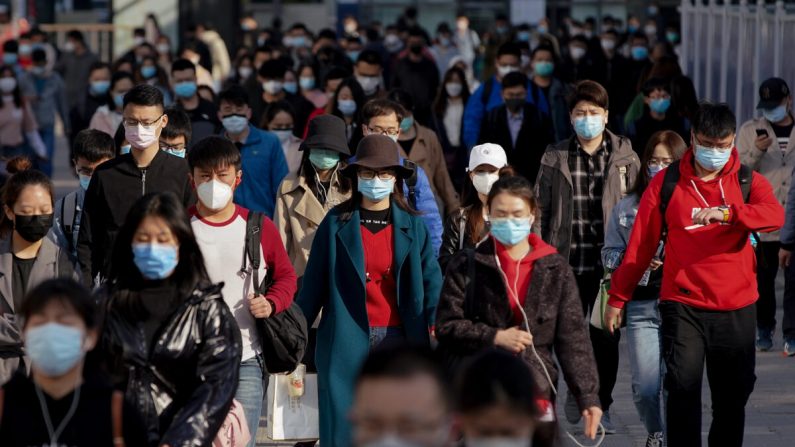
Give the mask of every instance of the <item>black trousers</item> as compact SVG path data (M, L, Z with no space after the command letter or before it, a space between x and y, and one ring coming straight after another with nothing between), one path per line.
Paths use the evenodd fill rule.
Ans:
M756 304L757 314L757 328L764 329L773 329L776 324L776 297L775 284L776 278L779 268L778 255L780 247L780 243L776 241L769 242L760 242L756 250L757 256L757 277L759 298Z
M667 369L664 383L667 394L667 438L669 446L701 447L701 403L703 370L705 362L712 399L712 412L713 418L709 433L709 447L741 447L743 443L745 416L745 406L754 387L755 379L755 304L733 311L710 311L698 309L680 303L667 301L659 305L662 320L663 354Z
M612 395L616 382L619 364L619 350L620 332L616 331L614 336L605 331L592 327L589 323L590 337L595 357L599 380L599 397L601 405L603 411L608 411L613 402ZM576 280L583 307L584 317L588 314L594 303L595 298L599 288L602 272L590 272L575 275Z

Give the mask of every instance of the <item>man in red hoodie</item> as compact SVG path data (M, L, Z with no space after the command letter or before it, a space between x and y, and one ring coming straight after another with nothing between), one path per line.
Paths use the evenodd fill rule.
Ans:
M758 298L755 255L749 240L750 232L774 232L784 224L784 212L767 180L757 173L753 173L749 199L745 203L738 175L741 165L734 143L736 126L735 116L727 105L702 103L693 122L692 149L686 152L678 167L680 176L663 217L660 205L664 175L655 176L641 200L636 220L622 264L613 274L609 305L605 317L607 328L618 328L622 310L655 254L665 226L667 230L660 309L662 320L663 353L666 364L665 388L668 392L667 409L667 442L673 446L701 446L701 389L705 359L712 397L713 419L709 435L709 446L742 446L746 405L755 383L755 302Z

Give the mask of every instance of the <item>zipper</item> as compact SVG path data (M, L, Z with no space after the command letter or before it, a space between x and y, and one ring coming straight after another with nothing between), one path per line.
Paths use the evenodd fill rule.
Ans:
M147 169L142 169L141 171L142 175L141 179L142 183L142 196L146 194L146 175Z

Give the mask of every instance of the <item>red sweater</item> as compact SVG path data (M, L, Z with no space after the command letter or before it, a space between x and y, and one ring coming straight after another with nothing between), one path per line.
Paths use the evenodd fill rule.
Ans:
M680 163L680 178L669 203L665 217L668 227L661 294L661 300L680 302L699 309L726 311L739 309L754 303L758 298L755 254L749 242L749 232L770 232L778 229L784 224L784 210L777 200L769 183L762 175L754 172L748 204L744 202L737 174L741 165L736 148L719 177L710 181L703 181L695 175L693 150L687 151ZM638 212L622 264L612 275L609 304L620 309L631 299L634 289L653 258L660 240L663 218L659 208L661 189L665 175L662 173L654 177L641 199ZM692 224L693 208L717 207L723 204L721 185L731 214L730 222L725 225L717 223L691 230L684 229Z
M370 327L401 326L401 320L398 312L396 283L393 266L393 225L388 226L375 234L361 225L362 241L363 245L366 277L366 306Z
M524 306L528 293L534 262L538 259L553 254L557 252L555 248L547 244L537 235L532 234L527 238L532 248L531 252L519 263L510 256L505 246L495 239L495 251L497 255L501 269L505 275L504 279L509 280L506 285L507 295L511 308L514 314L514 322L518 325L523 324L523 317L518 305L512 294L516 292L523 307ZM518 290L514 291L514 284L517 284Z

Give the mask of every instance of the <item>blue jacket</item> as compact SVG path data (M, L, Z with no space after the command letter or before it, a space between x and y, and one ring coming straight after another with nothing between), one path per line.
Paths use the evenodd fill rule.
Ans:
M275 201L281 181L288 174L288 167L278 138L273 134L249 125L249 135L241 149L242 167L243 174L241 183L235 191L234 202L239 205L250 210L264 212L268 217L273 218L275 206Z
M322 316L319 324L315 357L318 373L320 428L320 439L323 447L347 447L351 445L350 428L347 416L353 400L355 378L370 349L369 324L366 305L365 284L366 280L359 211L354 211L349 220L342 220L340 207L336 207L329 212L317 229L304 277L313 279L305 282L296 301L310 323L314 321L322 309ZM428 346L430 342L429 330L434 323L436 310L442 285L442 273L433 250L428 232L420 217L411 215L392 204L394 274L396 279L398 310L406 339L410 343Z

